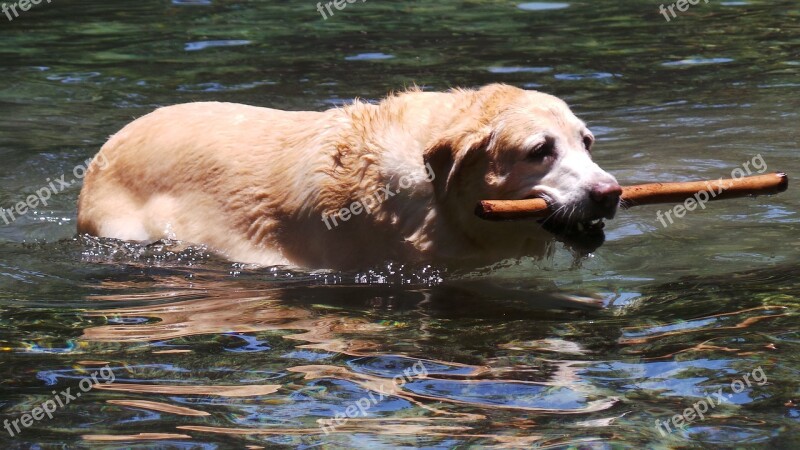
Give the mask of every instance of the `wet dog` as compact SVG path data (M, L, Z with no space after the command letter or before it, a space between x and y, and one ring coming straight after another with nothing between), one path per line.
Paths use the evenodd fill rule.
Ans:
M290 112L238 104L203 102L164 107L136 120L111 137L101 150L106 168L91 164L79 198L78 232L136 242L171 239L205 245L232 260L265 265L288 265L315 268L360 268L383 262L481 264L524 255L543 256L556 236L576 230L583 234L601 234L602 219L615 215L621 190L616 180L591 160L594 136L561 99L542 93L494 83L477 90L456 89L442 94L414 89L388 97L376 105L362 102L322 112ZM549 218L538 222L487 222L474 216L474 207L480 199L520 199L542 196L555 212Z

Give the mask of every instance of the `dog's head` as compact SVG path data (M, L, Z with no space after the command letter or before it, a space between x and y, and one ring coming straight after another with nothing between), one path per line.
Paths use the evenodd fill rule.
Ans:
M540 197L548 202L553 214L542 222L552 227L598 229L603 218L612 218L617 210L621 189L615 178L593 162L591 152L595 139L584 123L573 114L565 102L553 96L503 85L490 85L480 90L456 93L465 96L464 104L455 103L455 107L462 108L446 132L427 149L425 156L437 175L435 187L438 200L455 203L471 212L470 205L482 199L522 199Z

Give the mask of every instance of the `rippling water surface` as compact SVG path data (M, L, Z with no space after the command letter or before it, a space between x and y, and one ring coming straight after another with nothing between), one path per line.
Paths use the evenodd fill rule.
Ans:
M798 329L798 197L794 188L779 196L718 202L664 227L656 220L657 206L622 211L607 227L607 243L586 258L561 247L551 259L509 261L468 273L433 267L386 265L351 273L249 267L220 260L203 249L165 241L145 247L74 236L78 181L63 188L46 205L0 226L0 419L18 420L38 406L70 401L25 427L0 430L2 448L276 448L280 447L451 448L471 445L504 448L798 448L800 341ZM324 21L313 1L75 1L36 4L11 22L0 16L0 207L8 208L84 162L121 126L159 106L197 100L233 101L298 110L322 110L358 97L373 99L415 83L431 91L498 81L563 96L599 137L595 159L624 183L719 178L759 156L770 170L800 174L797 154L800 75L800 8L792 1L701 2L667 23L654 1L517 2L480 0L463 1L355 2ZM709 409L700 418L684 412L701 402ZM684 414L682 428L670 420Z

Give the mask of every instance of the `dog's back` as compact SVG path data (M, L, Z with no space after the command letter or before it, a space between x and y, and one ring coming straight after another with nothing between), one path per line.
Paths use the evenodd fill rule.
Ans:
M174 238L208 245L237 260L284 265L287 261L269 248L254 254L249 236L242 236L240 231L254 229L253 224L259 224L262 233L270 228L269 218L290 210L317 193L296 191L296 172L313 176L315 155L302 155L304 151L313 152L323 135L303 132L316 127L324 113L306 112L288 112L228 103L192 103L161 108L132 122L109 139L96 158L105 164L92 164L85 179L78 206L78 232L101 236L136 241ZM269 214L257 208L270 208Z

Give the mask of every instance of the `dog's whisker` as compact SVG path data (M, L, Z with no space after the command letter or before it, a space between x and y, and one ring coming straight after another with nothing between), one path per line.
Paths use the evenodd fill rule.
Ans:
M541 223L543 225L549 221L551 219L557 217L557 216L561 211L565 209L567 205L562 205L562 206L558 208L546 217Z
M567 223L571 223L573 214L577 211L575 210L577 210L575 205L572 205L571 209L566 221Z

